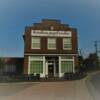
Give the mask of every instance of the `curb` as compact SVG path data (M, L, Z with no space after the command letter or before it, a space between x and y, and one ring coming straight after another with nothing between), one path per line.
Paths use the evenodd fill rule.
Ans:
M0 86L7 85L28 85L37 84L41 82L13 82L11 83L0 83Z

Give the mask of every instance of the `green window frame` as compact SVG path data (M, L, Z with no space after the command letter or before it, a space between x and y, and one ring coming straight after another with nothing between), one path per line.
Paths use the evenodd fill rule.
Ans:
M56 49L56 38L48 38L48 47L47 45L48 49Z
M30 74L37 73L38 74L43 73L43 61L30 61Z
M61 61L61 72L63 73L67 73L65 72L69 73L73 72L73 61Z
M63 38L63 49L70 50L72 49L72 44L71 37L66 37L68 38Z
M32 49L40 49L40 37L32 37Z

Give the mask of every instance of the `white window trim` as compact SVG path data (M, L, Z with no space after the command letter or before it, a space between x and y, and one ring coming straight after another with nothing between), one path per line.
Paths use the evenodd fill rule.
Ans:
M47 39L47 48L48 50L56 50L56 47L57 47L57 43L55 43L56 44L56 47L55 48L49 48L49 42L48 39L51 39L49 38ZM55 42L56 42L56 38L53 38L53 39L55 39ZM52 38L52 37L51 37Z
M64 48L64 39L66 38L63 38L63 50L72 50L72 42L71 44L71 48Z
M31 40L31 49L41 49L41 39L40 37L35 37L40 39L40 42L36 42L39 43L40 43L40 47L38 48L33 48L32 44L33 45L32 39L33 37L32 35Z

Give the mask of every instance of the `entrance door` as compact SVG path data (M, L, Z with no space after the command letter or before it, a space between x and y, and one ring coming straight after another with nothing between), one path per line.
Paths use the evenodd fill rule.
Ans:
M48 77L54 77L54 64L49 64L48 67Z

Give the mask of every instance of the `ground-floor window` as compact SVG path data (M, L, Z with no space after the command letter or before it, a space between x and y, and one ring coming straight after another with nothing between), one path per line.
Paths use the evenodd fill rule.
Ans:
M71 61L62 61L61 64L61 72L63 73L67 72L68 73L73 72L73 62Z
M43 73L43 61L31 61L30 64L30 74L35 73Z
M32 74L34 73L38 74L43 73L43 56L30 56L30 72L28 73Z

